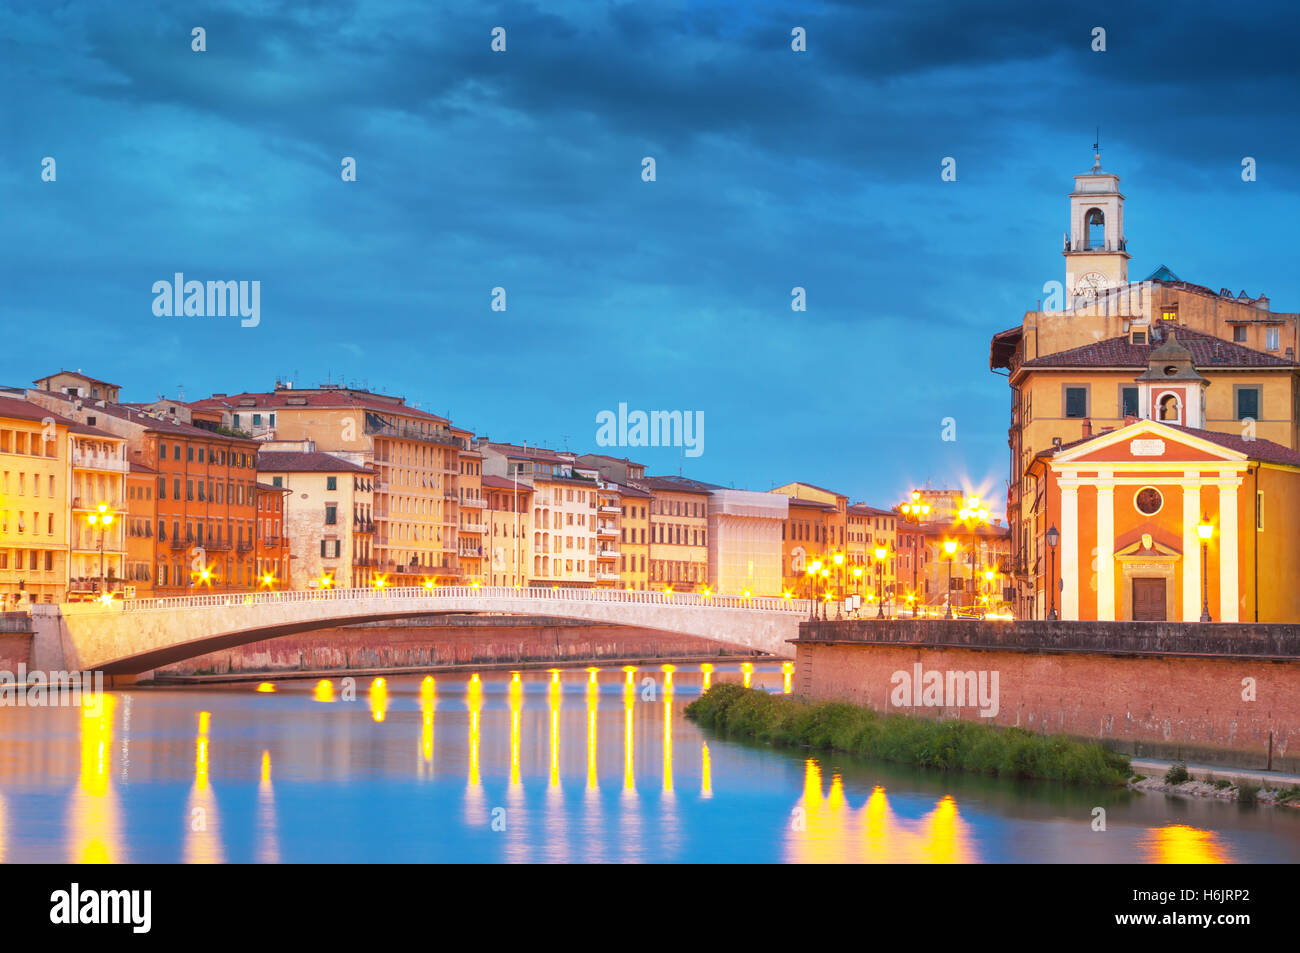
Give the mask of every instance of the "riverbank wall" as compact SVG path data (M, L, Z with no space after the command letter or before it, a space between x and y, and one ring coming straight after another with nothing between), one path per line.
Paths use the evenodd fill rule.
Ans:
M203 655L157 669L153 676L163 679L176 676L243 674L250 676L329 671L419 669L464 666L539 663L570 664L586 662L598 664L655 659L751 657L754 652L709 640L646 628L586 623L546 617L477 616L441 616L405 621L399 625L380 623L330 628L248 644Z
M1090 622L993 622L907 619L803 622L796 642L795 692L811 700L847 700L884 712L945 719L971 719L1097 741L1128 755L1262 769L1300 771L1300 627L1288 625Z

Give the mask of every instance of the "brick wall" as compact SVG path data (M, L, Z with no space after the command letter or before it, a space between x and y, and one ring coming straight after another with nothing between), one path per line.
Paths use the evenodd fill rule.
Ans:
M395 625L379 624L334 628L258 642L193 658L156 670L160 676L235 672L246 673L412 667L529 662L615 661L642 658L710 657L736 653L711 640L635 627L577 623L548 619L511 619L489 620L478 617Z
M796 685L801 694L816 699L844 699L886 711L931 717L964 718L1098 740L1132 754L1263 768L1272 735L1274 769L1300 770L1300 627L1130 623L990 623L898 620L893 621L804 623L797 646ZM983 672L997 675L997 714L986 720L975 705L896 706L900 671L913 681L919 663L924 686L926 672ZM1243 679L1254 679L1255 701L1243 700Z

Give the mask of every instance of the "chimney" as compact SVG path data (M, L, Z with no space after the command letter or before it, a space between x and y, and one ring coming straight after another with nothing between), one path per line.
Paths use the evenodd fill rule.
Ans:
M1128 426L1132 424L1137 422L1138 418L1132 415L1125 415L1124 422L1124 426Z
M1085 418L1082 422L1082 437L1085 439L1092 437L1092 427L1090 419Z

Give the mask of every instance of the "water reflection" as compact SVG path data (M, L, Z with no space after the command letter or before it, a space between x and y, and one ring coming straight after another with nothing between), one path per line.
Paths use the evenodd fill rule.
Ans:
M114 719L117 702L116 696L104 695L101 704L84 706L80 709L80 770L78 784L69 801L69 861L75 863L110 863L126 860L121 838L121 810L111 776L111 754Z
M269 750L263 750L258 793L258 841L257 860L261 863L278 863L280 858L277 831L277 823L274 796L271 781L271 758Z
M952 795L944 795L924 815L914 818L901 817L892 809L885 788L877 784L861 808L854 809L845 796L841 775L833 775L828 791L823 795L822 769L817 759L809 758L805 763L804 793L792 814L788 839L788 859L798 862L829 863L968 863L977 860L969 825L962 819Z
M209 784L209 732L211 713L204 711L199 713L198 733L196 743L194 782L187 805L186 814L187 829L184 840L184 863L220 863L224 860L216 798Z
M633 666L583 670L390 677L365 683L283 680L269 693L252 685L108 695L101 711L6 709L0 721L0 861L272 862L333 861L773 861L955 863L1021 861L1208 862L1300 859L1300 812L1079 789L922 770L733 741L704 733L681 713L707 681L751 679L764 690L784 692L791 674L780 665L661 666ZM1108 811L1108 834L1090 832L1091 808L1098 803Z
M1228 862L1228 855L1214 832L1180 824L1173 824L1150 831L1143 841L1147 860L1156 863L1181 864L1220 864Z

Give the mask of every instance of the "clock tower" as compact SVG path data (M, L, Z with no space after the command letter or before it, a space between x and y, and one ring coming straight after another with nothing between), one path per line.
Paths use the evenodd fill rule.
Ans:
M1063 253L1066 259L1066 294L1078 297L1095 297L1114 287L1128 283L1127 263L1130 256L1127 251L1123 227L1123 209L1124 197L1119 190L1119 176L1102 170L1099 150L1095 156L1095 165L1089 172L1076 175L1074 190L1070 195L1070 230L1066 238Z

